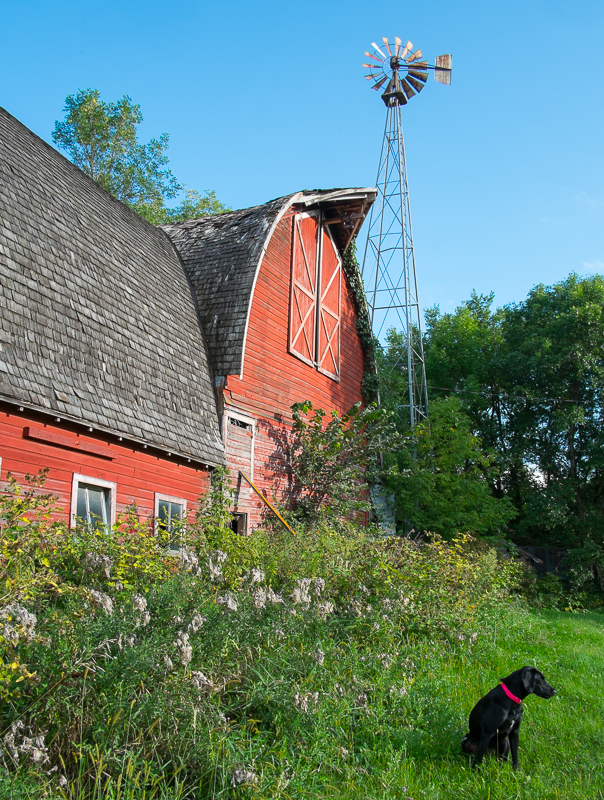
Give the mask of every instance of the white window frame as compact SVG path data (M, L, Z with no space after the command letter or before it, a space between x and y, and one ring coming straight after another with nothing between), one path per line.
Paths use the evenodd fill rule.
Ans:
M172 496L159 492L154 492L154 535L158 536L158 528L159 506L160 501L165 501L181 505L182 509L182 521L186 526L187 516L187 500L183 498ZM167 550L168 554L178 556L181 552L181 548L173 548L168 546Z
M229 407L225 409L223 420L223 439L226 453L229 428L229 418L235 419L240 421L251 427L251 434L250 467L250 473L249 477L253 482L254 478L255 444L256 426L256 421L254 417L244 413L236 411Z
M81 474L74 473L72 481L71 502L70 527L75 528L77 524L77 503L78 489L80 484L86 484L110 490L109 491L109 507L110 515L109 526L114 526L116 519L116 493L117 483Z

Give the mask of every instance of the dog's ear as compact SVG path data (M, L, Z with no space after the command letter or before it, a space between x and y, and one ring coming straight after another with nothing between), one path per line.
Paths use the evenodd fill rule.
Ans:
M525 689L530 695L534 690L535 682L538 671L536 668L530 667L522 667L521 673L521 677L522 683Z

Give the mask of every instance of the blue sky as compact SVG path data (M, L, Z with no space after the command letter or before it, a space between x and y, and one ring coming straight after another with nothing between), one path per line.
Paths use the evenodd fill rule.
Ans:
M453 84L448 88L432 81L403 111L420 300L423 307L439 304L442 311L451 310L475 291L494 292L496 305L522 300L536 282L553 283L575 271L581 274L604 273L604 82L602 72L604 5L601 0L543 0L394 2L349 0L309 0L299 4L268 0L219 2L106 0L102 3L21 0L3 5L0 44L0 104L48 142L67 95L81 88L98 88L106 101L128 94L143 108L142 140L169 132L171 168L189 188L216 190L219 199L235 208L257 204L300 189L374 184L386 110L378 94L369 89L361 65L371 42L398 35L420 47L432 64L435 54L453 53Z

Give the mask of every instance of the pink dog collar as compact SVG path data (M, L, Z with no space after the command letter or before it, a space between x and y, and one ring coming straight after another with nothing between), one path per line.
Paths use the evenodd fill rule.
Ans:
M502 681L501 685L505 693L510 699L519 704L523 701L511 693L504 683Z

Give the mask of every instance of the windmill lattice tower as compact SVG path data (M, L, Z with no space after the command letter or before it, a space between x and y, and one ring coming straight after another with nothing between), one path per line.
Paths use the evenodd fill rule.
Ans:
M390 327L403 332L405 364L397 364L407 371L408 403L403 403L403 408L408 408L411 428L428 417L428 398L421 328L421 314L418 295L401 112L401 106L423 89L428 77L428 70L433 68L435 80L444 84L451 83L451 55L437 56L434 65L428 65L419 49L414 52L410 41L404 46L397 36L392 46L384 36L383 41L387 54L373 42L374 53L365 52L370 62L362 65L368 70L367 79L374 81L372 88L378 90L387 82L382 98L387 108L385 128L376 183L378 194L369 217L367 238L361 271L374 335L382 341Z

